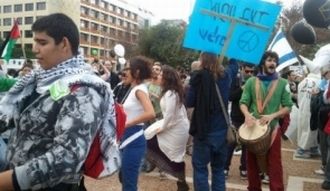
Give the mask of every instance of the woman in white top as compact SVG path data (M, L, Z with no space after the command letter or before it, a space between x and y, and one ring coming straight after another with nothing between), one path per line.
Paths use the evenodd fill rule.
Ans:
M184 159L186 144L188 140L189 122L184 104L184 90L178 74L171 66L163 65L161 75L160 73L162 91L161 96L160 104L163 116L163 123L156 128L156 136L153 136L147 143L148 150L147 153L147 159L161 170L170 174L178 178L177 187L178 185L178 191L185 191L190 189L185 180L185 166Z
M122 191L137 191L137 185L139 170L141 162L146 150L146 141L143 132L145 122L154 118L155 114L151 102L149 98L147 87L144 81L151 77L151 65L148 59L144 57L139 56L131 59L129 63L129 71L125 74L127 74L127 80L131 85L131 90L123 105L125 111L127 116L126 125L125 131L122 139L120 147L122 150L122 165L120 173L120 176L122 184Z

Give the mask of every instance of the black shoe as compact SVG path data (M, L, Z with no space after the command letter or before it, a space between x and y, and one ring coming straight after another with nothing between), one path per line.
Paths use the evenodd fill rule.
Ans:
M147 173L151 172L155 169L156 165L152 163L150 163L146 166L145 171Z
M287 136L283 134L282 137L283 140L288 140L288 137Z
M189 188L188 184L184 181L177 181L177 189L178 187L177 191L188 191L189 189Z
M321 186L322 189L326 190L330 190L330 182L324 181Z
M240 170L240 176L241 180L246 180L247 178L247 171L245 170Z

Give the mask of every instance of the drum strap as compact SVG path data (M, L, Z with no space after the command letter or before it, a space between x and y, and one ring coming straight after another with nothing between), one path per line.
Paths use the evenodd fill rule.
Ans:
M260 82L259 78L256 78L256 84L255 89L256 91L257 107L259 114L262 114L266 106L270 100L276 88L278 83L278 79L271 82L270 88L267 95L265 99L263 101L263 95L261 90L260 89L261 82Z

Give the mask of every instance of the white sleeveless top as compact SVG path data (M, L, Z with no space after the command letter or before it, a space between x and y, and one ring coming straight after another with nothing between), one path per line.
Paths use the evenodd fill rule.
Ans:
M147 94L149 97L147 85L143 83L132 88L132 89L128 96L123 105L124 110L126 113L127 117L127 121L130 121L140 115L144 112L143 106L142 105L136 96L136 91L139 90L140 90ZM141 124L136 124L139 125L144 125L144 123L139 123Z

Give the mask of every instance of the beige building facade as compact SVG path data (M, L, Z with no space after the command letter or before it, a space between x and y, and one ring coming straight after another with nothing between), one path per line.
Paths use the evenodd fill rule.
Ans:
M139 8L131 5L122 0L14 0L0 0L0 35L4 40L12 28L15 19L17 19L20 25L19 27L21 31L22 39L17 42L19 46L22 42L25 48L32 48L33 44L33 34L31 30L31 27L34 21L43 16L53 13L61 12L66 14L72 18L80 30L80 45L84 55L87 58L92 58L107 59L110 55L110 51L118 42L126 47L135 45L137 41L139 32L139 22L141 18L139 18Z

